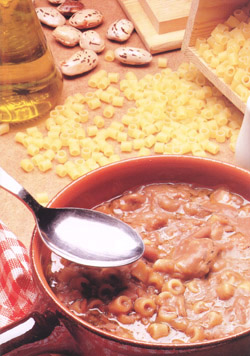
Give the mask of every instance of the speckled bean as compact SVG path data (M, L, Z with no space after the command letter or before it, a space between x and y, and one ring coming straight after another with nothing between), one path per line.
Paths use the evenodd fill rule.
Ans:
M112 23L109 27L107 31L107 38L118 42L123 42L129 39L134 29L134 26L132 22L127 19L121 19Z
M64 2L64 0L48 0L49 2L50 3L54 5L58 5Z
M59 42L66 46L71 47L72 47L78 44L80 39L81 33L81 31L69 25L64 25L62 26L58 26L52 33L55 39Z
M70 25L79 29L86 29L95 27L101 24L103 20L103 15L100 11L93 9L84 9L79 11L78 11L70 17L69 21Z
M63 74L70 76L73 76L85 73L93 69L97 66L98 62L98 57L97 55L94 51L87 49L83 50L78 51L71 56L68 60L64 61L61 63L61 67Z
M99 33L93 30L87 30L81 34L79 43L81 48L86 49L90 49L96 52L97 53L99 53L104 50L105 46L105 42L104 41L99 34Z
M41 23L45 24L51 27L55 27L64 25L66 23L66 19L65 18L57 9L50 7L37 7L36 10L37 15Z
M114 52L115 58L121 62L126 64L133 65L141 65L148 64L152 59L152 55L147 51L145 49L132 47L118 47Z
M57 7L57 10L63 15L67 17L71 16L78 11L82 10L84 7L83 3L78 0L65 0L62 4Z

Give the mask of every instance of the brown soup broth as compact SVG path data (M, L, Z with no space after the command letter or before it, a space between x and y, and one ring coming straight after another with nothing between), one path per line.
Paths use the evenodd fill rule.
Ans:
M143 239L145 246L144 256L133 264L117 268L88 268L65 260L52 253L46 272L48 282L56 295L72 312L91 324L116 335L127 338L160 343L189 343L205 340L211 340L234 334L250 327L250 203L240 196L223 187L209 189L187 184L165 184L143 185L95 208L97 210L119 218L136 229Z

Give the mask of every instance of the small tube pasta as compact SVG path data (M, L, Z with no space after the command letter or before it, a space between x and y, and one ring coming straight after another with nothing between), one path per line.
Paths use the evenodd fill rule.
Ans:
M97 86L99 89L103 89L103 90L107 88L108 87L110 83L110 79L107 77L102 77L98 82Z
M104 55L104 59L109 62L110 62L114 61L115 57L114 52L113 50L107 50Z
M63 164L64 163L68 160L68 156L66 151L64 150L60 150L56 153L55 158L55 160L59 163Z
M108 105L104 108L103 112L103 116L107 118L112 118L114 116L115 112L115 110L113 106L112 105Z
M165 149L165 147L164 143L160 142L156 142L154 145L154 152L157 154L163 154Z
M82 157L86 160L90 158L92 155L92 151L90 147L83 147L81 151L81 157Z
M28 135L25 133L20 131L16 133L15 137L15 141L24 145L25 139L26 139Z
M51 169L52 167L52 162L48 159L45 159L41 160L38 164L38 168L41 172L45 172Z
M158 68L166 68L167 66L167 58L163 57L159 57L157 62L158 66Z
M100 115L96 115L93 119L93 121L97 128L101 128L104 127L105 123L105 122L104 118Z
M89 137L91 137L96 136L98 131L98 127L94 125L91 125L87 127L87 133Z
M101 107L101 101L96 97L92 99L87 101L88 107L92 110L94 110Z
M34 166L38 167L38 163L44 159L44 157L41 153L37 153L39 154L33 156L31 159L31 160L34 165Z
M124 141L127 141L128 135L126 132L122 132L120 130L117 134L116 141L120 143Z
M10 129L9 123L0 123L0 135L2 135L7 133L11 130Z
M156 307L156 305L153 299L144 297L140 297L136 299L134 303L134 308L137 313L143 317L149 317L153 315L155 311Z
M117 83L119 82L120 74L117 72L112 72L108 73L108 76L110 83Z
M42 205L45 206L48 204L49 200L49 198L48 193L44 192L40 193L37 193L36 196L37 201Z
M110 312L116 314L120 314L129 313L132 309L132 300L128 296L122 295L118 297L111 302L109 303L108 308Z
M113 96L112 101L113 102L111 102L113 106L118 107L122 107L124 104L124 97L120 96Z
M133 149L132 142L133 141L122 141L120 145L121 151L124 152L132 152L132 147Z
M151 153L150 149L146 147L141 147L139 151L138 152L138 157L150 155Z
M209 142L206 142L204 149L206 151L210 153L215 155L216 154L218 153L220 149L218 144L215 143L211 141L207 141Z
M72 142L72 144L69 144L69 152L71 156L79 156L80 154L80 146L78 142Z
M151 324L150 324L147 330L153 339L157 340L160 338L168 336L170 332L170 327L166 324L157 323L153 323Z
M185 287L181 280L172 278L174 279L171 279L165 283L162 289L162 291L169 291L171 294L176 295L180 295L184 294L185 290Z
M31 160L29 159L22 159L20 163L21 168L26 172L31 172L34 168L34 166Z
M100 100L106 103L111 103L112 101L113 95L110 93L106 91L103 91L100 96Z
M33 156L38 154L40 150L39 151L39 147L37 147L37 146L33 144L29 144L27 148L27 153L31 156Z

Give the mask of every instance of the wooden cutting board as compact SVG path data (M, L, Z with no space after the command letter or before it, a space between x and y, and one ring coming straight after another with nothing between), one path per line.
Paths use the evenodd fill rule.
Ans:
M117 0L127 16L133 23L137 32L147 49L153 54L181 48L187 21L191 4L191 0Z

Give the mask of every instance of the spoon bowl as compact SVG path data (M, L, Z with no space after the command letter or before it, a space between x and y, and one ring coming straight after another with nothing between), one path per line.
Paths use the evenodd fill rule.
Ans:
M49 249L64 258L79 264L95 267L114 267L129 264L135 261L141 257L144 251L144 244L139 234L128 225L120 220L100 212L94 210L68 207L62 208L48 208L41 205L12 177L0 167L0 187L8 191L20 199L32 212L35 218L38 230L42 239Z
M99 267L111 267L123 265L131 263L138 259L143 254L143 244L137 233L128 225L115 218L94 210L78 208L43 208L37 217L39 232L43 240L49 248L59 255L67 259L83 265Z

